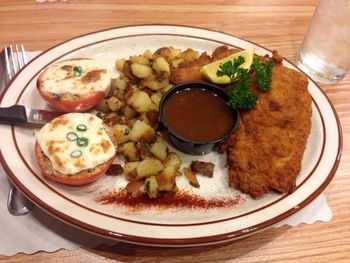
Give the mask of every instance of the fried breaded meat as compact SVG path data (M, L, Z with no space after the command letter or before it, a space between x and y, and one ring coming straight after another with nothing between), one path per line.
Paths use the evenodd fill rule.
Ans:
M296 179L301 169L301 163L307 140L311 127L311 97L307 89L308 82L305 75L296 71L277 64L273 69L271 89L269 92L257 92L259 96L257 106L250 110L241 112L241 118L237 129L220 148L226 150L228 155L229 181L230 186L237 188L255 198L259 197L271 190L281 193L291 192L295 189Z

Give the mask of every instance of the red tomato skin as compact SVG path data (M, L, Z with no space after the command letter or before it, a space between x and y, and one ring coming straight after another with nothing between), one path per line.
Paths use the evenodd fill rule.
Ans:
M73 100L69 100L57 99L47 94L46 94L39 89L38 90L41 96L53 109L62 111L67 112L83 112L93 107L101 100L106 96L106 93L101 91L95 93L89 96L87 96L81 99Z
M105 173L112 164L115 158L115 156L114 156L106 162L105 162L101 168L94 172L84 173L78 175L64 176L56 176L48 169L43 164L41 160L40 162L41 149L38 143L39 142L36 142L35 147L35 154L37 162L43 175L44 176L52 180L62 184L74 186L79 186L88 184L95 181L104 175Z

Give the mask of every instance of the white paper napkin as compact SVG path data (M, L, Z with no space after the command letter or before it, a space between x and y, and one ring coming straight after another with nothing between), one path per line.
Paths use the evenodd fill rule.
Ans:
M11 256L21 252L31 254L40 251L52 252L62 248L70 250L80 247L94 247L103 244L113 245L117 242L88 233L71 226L57 219L35 206L29 214L22 216L12 216L7 209L7 196L10 184L1 165L0 166L0 255ZM323 193L306 207L291 217L278 223L273 227L279 227L283 225L295 226L302 223L312 224L317 221L330 221L332 217L332 212ZM28 52L29 59L33 58L41 52Z

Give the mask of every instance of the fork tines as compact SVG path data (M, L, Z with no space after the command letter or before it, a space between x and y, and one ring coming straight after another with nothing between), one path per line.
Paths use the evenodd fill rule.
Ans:
M20 45L20 46L16 44L15 47L15 51L14 53L12 45L6 46L5 49L6 71L7 69L8 77L9 79L13 78L16 73L26 64L27 64L28 60L23 44Z

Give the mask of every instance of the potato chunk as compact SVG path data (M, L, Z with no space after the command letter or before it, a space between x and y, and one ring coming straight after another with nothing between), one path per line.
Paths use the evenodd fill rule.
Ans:
M136 120L130 132L130 140L134 141L135 142L139 141L142 139L146 141L148 141L154 138L155 134L155 130L144 122L140 120Z
M119 59L117 60L116 61L115 66L117 70L122 71L123 71L124 66L125 62L125 59Z
M156 105L157 108L159 108L159 104L161 100L162 96L160 93L154 93L150 98L152 102Z
M145 190L149 197L152 198L156 198L158 194L158 184L156 178L156 176L151 176L145 180Z
M165 72L170 73L170 68L169 64L164 57L157 57L154 62L153 65L153 69L158 72Z
M154 156L163 161L164 160L166 159L167 155L168 149L167 145L165 141L162 137L158 137L156 142L151 145L150 150L150 151Z
M170 167L166 167L157 175L158 189L161 191L170 191L174 190L175 184L175 179L177 175L177 170L174 168L176 167L168 166Z
M111 111L108 104L108 99L103 99L101 100L97 103L97 104L95 108L97 109L95 110L105 113L107 113Z
M147 65L142 64L138 63L133 63L135 64L131 64L131 70L133 75L141 79L147 78L147 77L151 76L153 72L152 68Z
M152 106L152 102L149 96L146 92L142 91L135 91L127 101L127 105L128 104L135 110L140 113L142 113L148 111Z
M199 188L200 187L196 174L189 168L188 167L184 167L183 171L185 176L186 176L189 181L190 185L196 188Z
M127 162L132 162L141 160L140 159L140 155L135 143L133 142L128 142L123 145L121 151L122 149L122 154Z
M180 168L181 162L181 160L177 154L173 152L169 152L166 158L163 163L165 167L173 167L177 170L181 169Z
M110 97L107 101L108 107L113 111L117 111L122 108L123 104L118 98L114 97Z
M116 124L112 126L112 128L113 132L118 143L123 143L129 141L130 137L130 128L126 125L120 124Z
M140 162L129 162L124 165L124 174L126 178L130 181L138 180L137 179L137 173L136 168L139 166Z
M140 162L141 163L137 166L136 170L138 178L152 176L150 175L155 175L162 170L163 170L164 167L160 160L156 159L158 158L150 157L149 157Z

